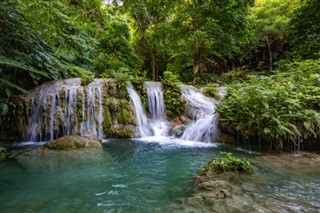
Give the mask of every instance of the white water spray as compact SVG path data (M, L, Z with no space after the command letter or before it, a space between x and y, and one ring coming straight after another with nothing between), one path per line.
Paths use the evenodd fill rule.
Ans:
M180 139L185 140L208 142L212 142L215 140L218 133L217 126L217 116L215 110L216 100L207 97L203 95L200 91L195 88L191 86L182 86L182 97L186 100L187 104L187 110L192 118L193 123L189 124Z
M168 121L166 120L165 109L162 90L162 84L159 82L145 82L144 85L147 91L148 102L150 118L150 126L153 130L153 134L154 136L159 137L168 136L169 128L170 130L170 125Z
M152 132L149 126L149 122L144 109L140 98L136 91L134 89L131 83L129 82L128 82L126 87L129 94L131 100L134 106L136 117L137 126L141 137L145 137L152 136Z

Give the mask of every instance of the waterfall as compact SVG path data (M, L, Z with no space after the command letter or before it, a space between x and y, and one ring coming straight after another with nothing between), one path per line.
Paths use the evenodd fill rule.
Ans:
M129 82L128 82L126 87L129 94L131 100L134 106L136 117L137 126L139 131L140 136L143 137L152 136L152 132L150 128L149 127L149 122L144 109L140 98L136 91L134 89L131 83Z
M102 94L102 84L103 80L101 79L96 79L91 83L87 86L86 90L87 104L85 107L85 99L82 99L82 116L83 120L81 124L81 135L84 135L94 137L101 139L103 136L103 125L102 127L103 119Z
M36 89L32 98L31 109L27 134L28 141L45 141L52 140L62 135L87 135L98 138L102 138L103 134L103 130L102 125L103 121L102 94L102 79L96 79L86 87L82 87L80 77L75 79L71 79L49 82ZM77 105L77 103L82 101L82 109L80 112ZM82 115L82 120L78 120L82 110ZM81 100L78 99L82 96Z
M159 82L145 82L144 85L147 91L148 102L150 118L150 126L153 130L153 135L156 136L167 136L170 128L169 122L166 120L165 109L162 90L162 84Z
M28 128L27 133L28 141L45 141L52 140L63 135L84 135L102 139L104 134L103 127L103 97L106 80L101 79L97 79L85 86L81 86L81 78L76 78L49 82L35 89L31 98L31 104ZM127 90L135 110L137 129L140 137L144 138L152 136L159 137L168 136L171 125L166 119L162 85L160 82L145 82L144 86L146 90L148 103L148 117L145 111L141 99L130 83L127 84ZM190 141L212 142L216 139L217 131L217 116L215 110L216 101L203 95L200 91L193 87L189 86L182 86L182 96L186 101L186 115L194 121L187 126L180 139Z
M193 122L186 127L186 129L180 139L185 140L198 141L207 142L211 142L215 140L218 132L217 127L217 116L215 110L216 101L203 95L200 91L195 88L191 86L182 86L182 97L186 100L187 106L188 115L192 118Z

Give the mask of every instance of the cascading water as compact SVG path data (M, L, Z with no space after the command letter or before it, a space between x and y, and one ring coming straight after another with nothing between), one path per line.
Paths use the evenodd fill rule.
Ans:
M144 85L147 91L148 102L150 117L150 125L153 130L153 135L156 136L167 136L170 128L169 122L166 120L165 109L164 100L163 102L162 84L159 82L145 82Z
M41 86L39 90L34 93L38 95L38 99L32 98L31 115L29 120L28 133L28 141L44 141L53 140L59 133L59 129L55 128L55 125L59 122L57 116L59 114L64 116L59 116L63 125L62 130L63 134L72 134L76 132L77 120L75 110L76 112L76 106L77 90L80 86L81 82L81 79L69 79L61 81L50 82ZM63 95L61 98L61 93Z
M32 98L31 113L28 129L28 141L45 141L52 140L62 135L69 135L76 134L87 135L98 138L102 138L103 134L102 124L103 120L102 103L102 79L96 79L85 88L81 86L81 78L53 81L43 85L34 93L39 99ZM77 104L82 101L82 115L81 126L78 117L79 114ZM78 100L82 96L82 100Z
M99 138L103 138L103 89L106 84L105 80L101 79L96 79L87 86L81 86L81 79L70 79L51 82L45 84L35 90L34 96L39 98L32 98L31 111L28 128L28 141L45 141L52 140L62 135L84 135ZM213 142L217 133L216 121L217 117L215 111L215 100L206 97L194 87L188 86L182 86L182 97L187 101L187 116L191 118L194 122L187 126L180 139L190 141ZM158 138L165 136L169 136L170 124L166 119L164 102L161 83L157 82L144 82L147 93L150 118L146 114L140 98L130 83L127 84L127 89L135 109L137 128L140 136L143 138L154 136Z
M152 136L152 131L150 128L148 119L145 112L140 98L136 91L134 89L131 83L129 82L128 82L126 87L130 97L134 106L136 117L137 126L141 137L145 137Z
M191 86L187 86L183 85L182 88L182 97L186 100L187 104L187 110L189 114L193 121L194 122L187 126L183 134L180 139L185 140L195 141L210 142L214 141L218 132L217 127L217 116L215 110L216 100L206 97L199 91L195 88Z
M84 121L81 124L81 135L85 135L93 137L100 138L101 139L103 135L103 125L102 127L103 119L102 94L102 86L103 80L101 79L95 79L95 81L89 84L86 89L86 93L83 97L87 96L87 105L85 108L85 99L82 99L82 115ZM84 119L85 117L86 119L85 121Z

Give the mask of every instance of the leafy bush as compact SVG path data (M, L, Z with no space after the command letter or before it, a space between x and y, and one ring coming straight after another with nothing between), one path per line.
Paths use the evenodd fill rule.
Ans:
M180 115L185 109L185 104L181 97L180 85L181 83L178 77L179 76L175 74L170 71L165 71L164 74L164 78L162 81L164 88L164 100L167 112L168 117L171 119L176 117Z
M254 173L254 169L251 165L249 161L245 159L240 159L233 156L232 157L232 153L224 152L220 153L224 155L222 158L210 160L204 167L197 172L198 175L206 175L212 173L213 173L234 172L244 174L252 174Z
M6 152L6 148L1 146L0 147L0 153Z
M270 76L256 76L250 75L241 83L238 82L229 84L229 95L216 107L220 115L220 124L228 126L240 132L244 137L259 136L282 149L284 142L291 142L296 143L302 139L315 138L320 135L320 89L319 85L320 81L320 60L310 60L302 62L282 65L281 70L274 75Z

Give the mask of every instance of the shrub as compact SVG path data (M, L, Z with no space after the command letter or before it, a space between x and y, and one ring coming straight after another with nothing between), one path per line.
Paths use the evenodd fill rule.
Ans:
M319 85L320 81L320 60L309 60L301 62L282 65L281 70L271 76L258 76L250 75L242 82L228 84L229 94L217 107L220 117L220 124L231 127L239 132L246 138L258 136L282 149L285 142L292 142L296 144L306 139L319 137L320 133L320 89Z

